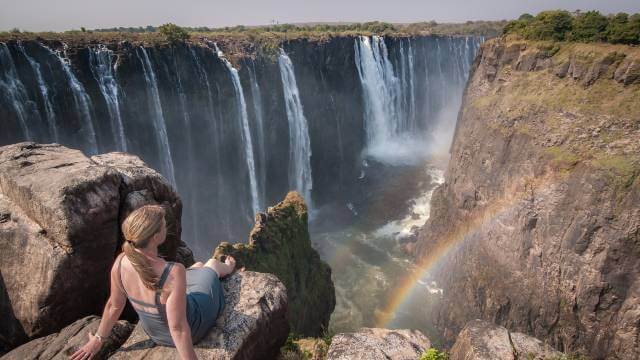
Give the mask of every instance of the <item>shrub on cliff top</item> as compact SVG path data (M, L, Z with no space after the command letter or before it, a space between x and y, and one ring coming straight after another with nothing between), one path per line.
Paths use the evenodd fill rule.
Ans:
M566 11L559 10L557 11L545 11L540 13L536 16L527 24L523 30L523 34L527 39L538 40L549 40L562 41L566 39L568 34L571 32L573 19L570 13Z
M571 40L586 42L606 41L606 32L609 20L598 11L589 11L584 13L580 13L574 18L573 25L573 29L571 33Z
M529 14L524 14L517 20L509 22L503 29L503 34L516 34L530 40L572 41L585 42L606 42L626 44L640 44L640 14L630 15L623 13L607 17L597 11L577 12L573 14L562 10L544 11L534 17Z
M184 29L172 23L168 23L163 25L158 28L159 32L164 36L166 40L170 42L185 41L189 38L189 33Z

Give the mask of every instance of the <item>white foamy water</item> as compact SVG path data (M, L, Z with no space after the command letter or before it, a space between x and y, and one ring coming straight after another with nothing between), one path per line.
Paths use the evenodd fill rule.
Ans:
M395 237L396 240L413 235L415 227L420 227L424 225L430 216L431 204L431 198L436 187L444 182L444 171L434 167L429 167L426 171L431 178L432 186L424 193L414 200L409 214L402 219L393 221L386 224L374 232L375 237Z

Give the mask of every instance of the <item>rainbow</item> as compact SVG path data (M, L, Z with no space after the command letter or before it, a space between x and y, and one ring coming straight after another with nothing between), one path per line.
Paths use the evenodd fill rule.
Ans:
M419 280L423 278L442 260L446 258L463 244L469 236L482 229L485 224L495 220L502 214L511 209L517 203L532 195L527 191L523 193L514 190L507 193L514 194L502 198L485 207L485 209L474 216L461 222L462 224L449 231L447 235L438 241L436 246L430 249L428 253L417 262L413 271L396 287L392 289L383 309L376 311L376 327L389 327L389 323L393 320L397 312L409 298L412 293L417 287ZM550 178L535 186L532 181L527 182L527 190L531 190L548 182Z

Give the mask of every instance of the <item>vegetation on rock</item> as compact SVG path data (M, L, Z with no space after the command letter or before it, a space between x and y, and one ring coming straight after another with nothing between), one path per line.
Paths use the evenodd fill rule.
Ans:
M448 360L449 358L448 354L445 352L438 351L438 350L434 348L430 348L421 355L420 360Z
M249 242L245 244L237 244L221 243L215 250L215 257L230 255L236 259L238 268L244 267L249 270L275 274L286 285L289 301L289 317L294 333L309 336L319 336L327 329L329 317L335 306L335 292L331 276L331 270L312 247L309 237L307 221L307 208L302 197L297 192L290 192L282 202L268 209L267 214L258 214L256 223L249 236Z

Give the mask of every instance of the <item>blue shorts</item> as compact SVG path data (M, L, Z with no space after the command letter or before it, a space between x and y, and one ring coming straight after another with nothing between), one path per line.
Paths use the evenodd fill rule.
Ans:
M208 267L187 269L186 276L187 310L187 319L190 326L193 343L195 343L202 339L215 324L217 319L224 309L225 302L223 289L217 273L212 269Z

